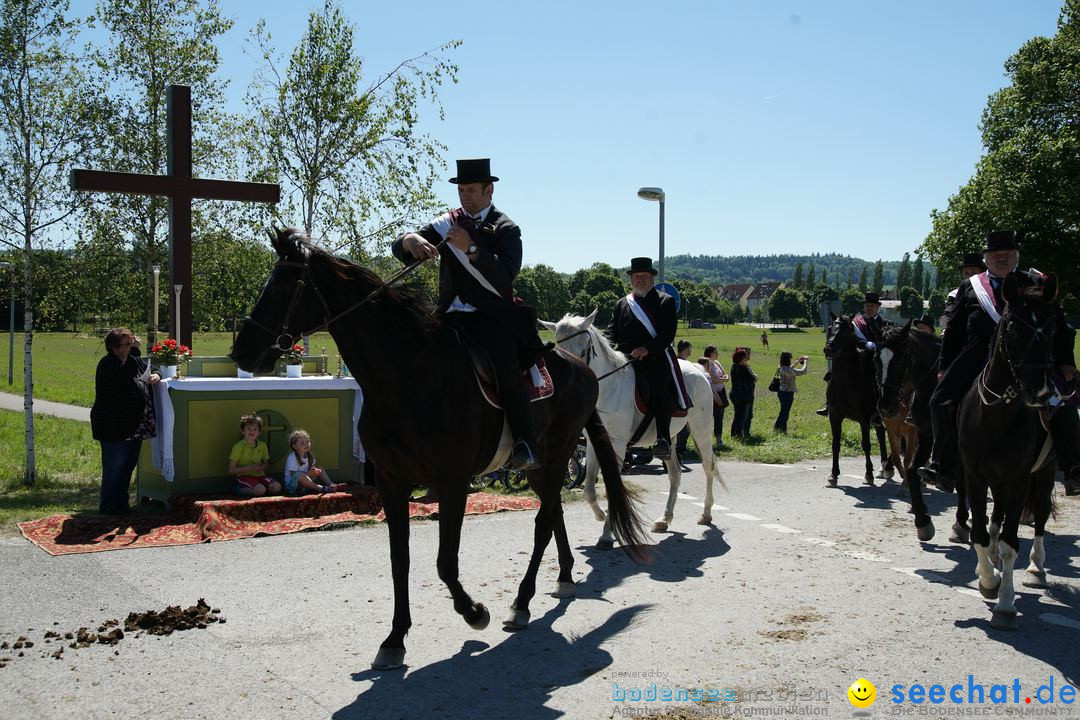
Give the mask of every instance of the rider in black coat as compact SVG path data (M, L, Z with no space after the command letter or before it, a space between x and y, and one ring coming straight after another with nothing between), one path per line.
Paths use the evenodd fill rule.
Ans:
M543 348L536 331L535 317L529 309L513 304L512 283L520 269L522 257L521 231L515 223L492 204L493 184L499 179L491 175L489 159L457 160L458 175L449 181L456 184L462 207L440 216L416 232L403 234L391 247L393 255L405 263L440 255L438 310L444 322L458 327L487 352L494 363L500 398L515 443L510 462L513 469L526 470L538 467L534 425L525 386L521 376L520 347L537 357Z
M1020 289L1041 282L1039 274L1018 271L1020 233L1013 231L995 231L987 234L985 255L988 270L968 278L959 286L943 338L939 367L939 383L931 399L931 412L934 440L931 463L917 471L926 481L935 482L945 490L951 490L955 482L958 454L955 413L967 392L988 362L997 322L980 303L976 286L984 287L981 278L988 279L996 311L999 315L1004 309L1001 289L1005 275L1012 273ZM1066 475L1066 489L1070 495L1080 491L1080 420L1074 408L1064 408L1052 414L1051 429L1059 465ZM1058 306L1053 343L1055 364L1067 381L1073 382L1076 371L1073 349L1075 333Z
M672 346L677 328L675 298L654 288L656 272L649 257L633 258L629 273L634 290L631 296L620 298L616 304L607 333L613 347L637 360L636 371L648 380L650 391L650 412L655 416L657 440L653 448L653 456L662 460L670 459L670 423L673 406L672 383L682 381ZM630 298L636 303L649 321L655 334L651 333L635 313ZM685 390L681 394L685 403Z

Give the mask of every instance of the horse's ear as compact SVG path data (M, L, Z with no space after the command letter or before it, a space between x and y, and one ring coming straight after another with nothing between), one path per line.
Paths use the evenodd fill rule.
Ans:
M557 325L556 323L543 320L538 320L539 324L546 328L548 330L554 332L556 331Z
M586 317L582 327L585 328L589 327L593 324L598 311L598 308L594 309L592 313Z

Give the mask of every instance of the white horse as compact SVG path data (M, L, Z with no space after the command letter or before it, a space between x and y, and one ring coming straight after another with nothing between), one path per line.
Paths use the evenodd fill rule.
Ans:
M541 321L544 326L555 333L556 344L565 351L583 359L600 379L597 409L617 452L625 452L634 431L644 418L635 405L635 381L633 368L627 365L628 357L613 348L605 336L593 326L596 310L586 318L568 314L556 323ZM713 484L714 477L726 488L716 464L713 449L713 395L709 381L700 365L679 360L686 388L693 404L686 418L672 417L670 430L673 438L689 421L690 432L700 453L707 480L704 507L697 523L706 525L712 522ZM597 519L605 523L598 545L609 548L612 544L611 528L605 513L598 505L595 490L598 468L593 447L588 443L584 495ZM666 463L669 477L669 492L663 516L654 523L652 532L665 532L673 518L673 511L681 480L680 461L673 446L671 459ZM637 442L640 446L650 446L657 436L654 421Z

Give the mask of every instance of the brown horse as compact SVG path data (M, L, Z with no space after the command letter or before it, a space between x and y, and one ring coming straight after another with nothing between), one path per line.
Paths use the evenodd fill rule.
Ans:
M277 358L300 337L325 328L333 335L342 357L365 393L359 431L365 450L377 467L377 486L388 524L395 601L392 628L371 664L378 669L401 667L405 656L404 638L411 626L408 595L409 543L408 503L414 483L436 490L440 504L438 572L452 595L454 609L474 628L481 629L489 623L488 609L472 599L459 582L458 552L469 479L499 461L499 452L506 456L509 443L499 443L504 431L504 414L486 402L475 380L468 355L451 328L443 325L420 295L385 284L374 272L314 247L300 230L286 229L270 235L279 259L238 336L231 356L243 370L271 371ZM529 619L528 605L535 592L536 576L546 547L554 534L559 558L558 596L572 596L576 588L571 574L573 559L563 518L560 491L568 461L584 428L598 453L615 534L635 559L645 556L642 522L620 477L620 462L595 409L598 387L596 377L581 360L552 349L544 357L555 387L552 397L533 404L541 469L528 471L529 484L542 501L534 529L532 556L505 625L508 630L525 629Z

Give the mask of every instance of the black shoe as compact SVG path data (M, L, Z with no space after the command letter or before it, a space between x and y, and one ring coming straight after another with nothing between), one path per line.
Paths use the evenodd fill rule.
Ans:
M829 413L829 409L828 405L825 405L814 412L819 416L828 417Z
M828 371L824 374L823 379L826 383L827 382L831 381L831 371Z
M523 440L519 440L515 442L510 459L510 469L517 471L526 471L539 468L540 466L535 454L529 444Z
M670 459L671 453L670 442L659 438L652 447L652 454L655 459L666 460Z

